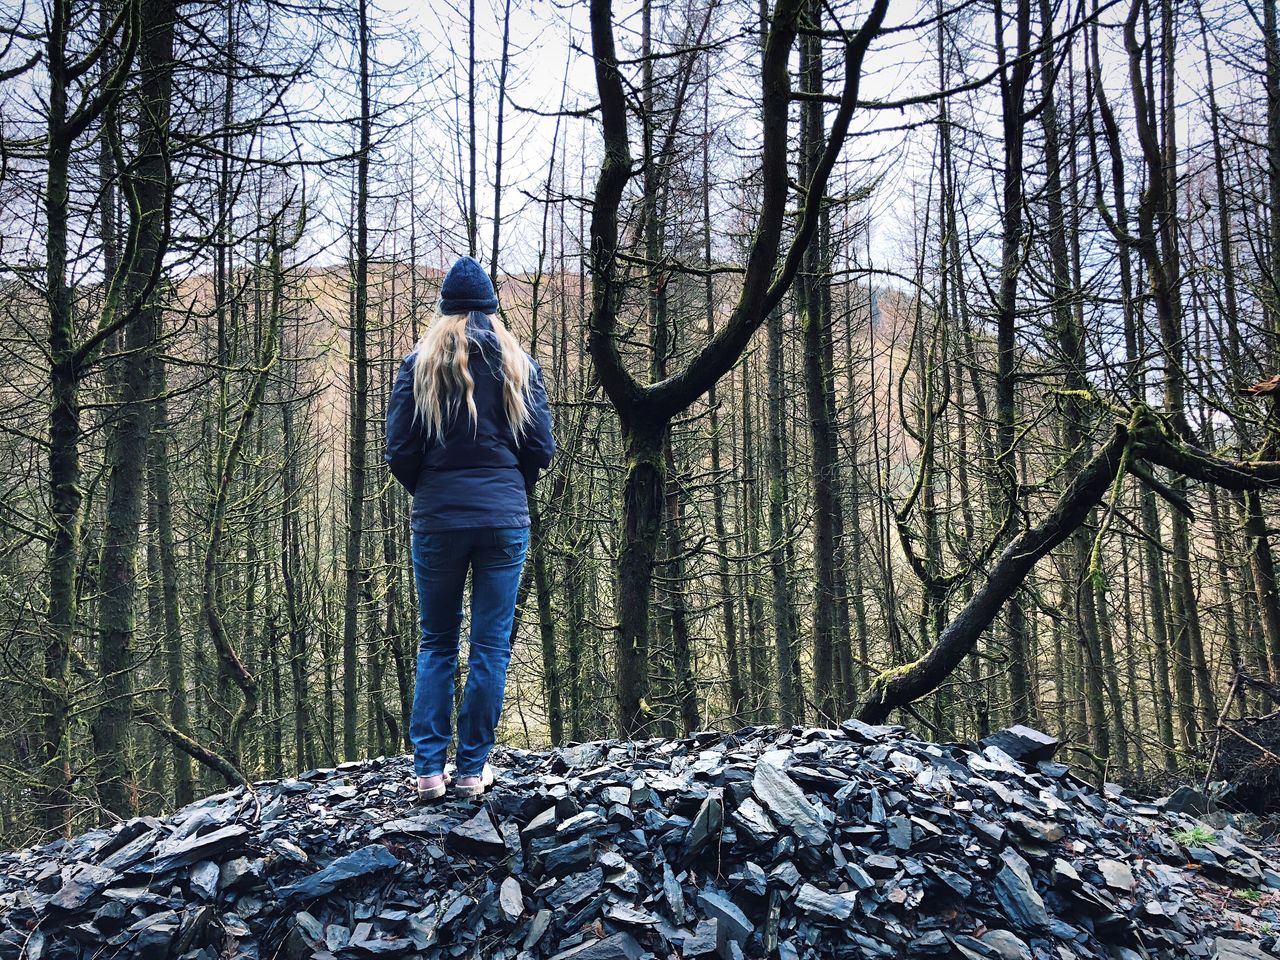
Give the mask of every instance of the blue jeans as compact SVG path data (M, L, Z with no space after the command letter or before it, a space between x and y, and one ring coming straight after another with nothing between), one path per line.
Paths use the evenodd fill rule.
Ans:
M455 530L413 535L412 554L421 629L410 735L414 748L414 766L416 776L442 775L448 746L452 736L451 723L463 612L463 591L469 569L472 575L470 636L467 680L458 716L457 777L479 776L493 746L503 700L511 649L510 640L521 573L528 546L528 527Z

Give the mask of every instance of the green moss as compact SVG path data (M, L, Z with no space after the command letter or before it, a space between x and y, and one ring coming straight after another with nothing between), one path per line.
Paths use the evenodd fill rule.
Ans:
M920 664L921 660L917 659L908 663L887 668L876 675L871 684L872 691L881 691L887 688L892 682L915 668Z

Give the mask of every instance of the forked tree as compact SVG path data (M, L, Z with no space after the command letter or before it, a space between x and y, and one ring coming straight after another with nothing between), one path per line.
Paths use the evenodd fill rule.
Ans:
M618 418L626 460L621 525L616 566L616 679L618 722L626 734L638 734L650 724L648 643L654 567L661 532L666 471L664 451L672 422L736 365L751 338L788 291L817 228L828 179L841 150L856 107L863 61L870 44L881 31L889 0L875 0L857 31L843 33L843 84L825 143L801 190L802 209L788 247L782 249L788 197L788 121L792 90L789 62L805 8L804 0L779 0L768 25L761 68L762 101L760 177L761 197L738 297L724 325L685 366L657 382L643 383L628 367L620 348L618 318L627 281L620 271L619 213L626 187L633 175L624 80L614 41L612 0L591 0L590 27L604 143L590 227L590 272L593 288L587 341L599 380Z

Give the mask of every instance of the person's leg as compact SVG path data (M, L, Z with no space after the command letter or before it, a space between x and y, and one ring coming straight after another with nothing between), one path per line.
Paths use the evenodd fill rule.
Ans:
M443 777L447 749L452 734L451 725L462 611L463 590L469 561L470 538L466 532L413 534L413 563L419 610L420 638L417 660L415 692L410 727L410 737L414 747L414 770L418 777Z
M460 787L464 779L479 777L494 744L496 727L500 716L511 652L510 638L522 568L528 546L528 528L503 528L484 532L487 536L479 537L472 553L471 623L467 681L458 720L457 774Z

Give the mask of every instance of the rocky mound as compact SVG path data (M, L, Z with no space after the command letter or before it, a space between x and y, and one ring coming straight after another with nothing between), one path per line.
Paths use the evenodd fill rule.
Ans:
M847 723L839 730L745 730L676 741L602 742L541 753L500 751L500 784L482 803L449 801L425 808L413 803L407 757L352 764L212 796L163 819L146 818L0 857L0 958L360 958L385 957L611 960L653 958L956 958L962 960L1053 958L1260 958L1276 955L1278 871L1230 829L1214 834L1163 805L1095 791L1051 759L1053 741L1021 727L973 748L914 740L901 728Z

